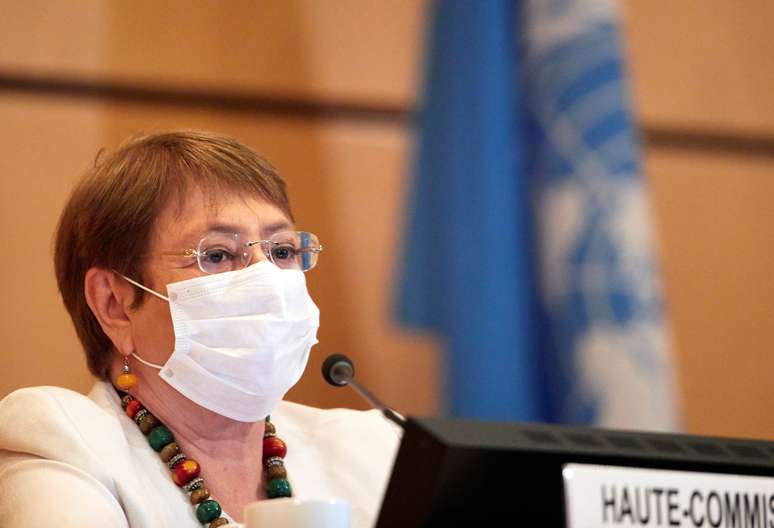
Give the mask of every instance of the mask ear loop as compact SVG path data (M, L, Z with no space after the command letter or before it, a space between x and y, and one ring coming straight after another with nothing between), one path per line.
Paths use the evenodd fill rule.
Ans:
M133 352L130 354L141 363L149 367L154 368L158 370L162 370L163 366L154 364L147 361L143 359Z
M111 270L115 273L130 283L151 294L169 303L169 298L141 284L137 282L114 270Z
M115 273L130 283L151 294L169 303L169 298L131 279L120 273L115 270L111 270ZM136 353L132 352L131 355L141 363L149 367L161 370L163 366L151 363L139 357Z

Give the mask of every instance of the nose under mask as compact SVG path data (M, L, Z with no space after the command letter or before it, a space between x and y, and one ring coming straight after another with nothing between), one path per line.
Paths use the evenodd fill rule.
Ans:
M143 364L158 369L162 379L192 401L218 414L243 422L252 422L265 419L284 396L299 380L305 369L312 346L318 342L316 336L319 325L319 310L308 294L304 273L297 270L282 270L266 260L240 270L205 276L167 284L167 297L126 277L127 281L169 302L175 337L174 351L164 365L153 364L133 354Z

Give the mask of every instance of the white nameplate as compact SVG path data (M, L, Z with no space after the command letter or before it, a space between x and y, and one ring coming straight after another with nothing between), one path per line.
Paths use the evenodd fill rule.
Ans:
M567 528L640 527L727 528L774 528L774 477L757 477L711 473L687 472L581 464L566 464L563 468Z

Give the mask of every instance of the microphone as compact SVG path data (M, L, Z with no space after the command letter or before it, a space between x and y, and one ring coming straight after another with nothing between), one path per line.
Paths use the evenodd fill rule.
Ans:
M385 417L402 428L405 427L406 419L398 413L384 404L369 391L354 381L355 371L353 362L346 356L342 354L334 354L327 357L322 365L322 374L325 380L330 384L336 387L350 386L373 408L380 410Z

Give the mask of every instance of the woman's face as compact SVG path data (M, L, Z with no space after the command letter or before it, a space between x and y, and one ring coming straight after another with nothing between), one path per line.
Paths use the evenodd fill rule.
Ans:
M205 275L199 267L195 258L186 257L181 254L187 250L196 249L201 239L215 232L225 232L239 233L252 241L269 239L273 233L294 229L290 219L277 207L257 197L240 196L235 194L211 197L202 193L198 188L192 186L179 209L177 200L171 200L159 217L153 231L145 267L145 286L165 295L167 284ZM164 364L173 351L175 339L168 302L148 294L144 303L130 315L135 352L145 360L159 365ZM253 249L251 264L267 259L258 244Z

